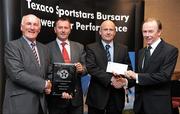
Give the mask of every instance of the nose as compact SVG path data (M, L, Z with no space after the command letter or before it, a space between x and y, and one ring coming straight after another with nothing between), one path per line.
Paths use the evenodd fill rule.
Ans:
M62 32L66 31L65 30L65 28L62 28Z
M147 37L151 35L150 34L149 32L145 32L144 35L145 36Z
M109 35L111 32L111 30L108 29L107 32Z
M34 29L34 25L31 25L30 28L33 29Z

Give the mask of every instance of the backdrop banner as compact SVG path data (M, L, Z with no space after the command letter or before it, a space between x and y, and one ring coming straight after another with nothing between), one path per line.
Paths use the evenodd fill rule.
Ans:
M3 13L2 17L3 17L1 29L4 31L1 35L4 39L2 40L4 45L7 41L16 39L21 36L20 28L20 24L22 16L30 13L34 14L39 17L41 21L42 27L41 31L38 37L38 41L42 42L42 43L46 44L50 42L56 38L54 31L54 25L56 18L63 16L67 16L71 19L72 23L72 30L70 36L70 40L76 41L81 43L85 46L90 43L92 43L99 40L99 34L98 32L101 22L105 20L112 20L116 25L116 30L117 32L115 40L116 42L120 42L128 46L129 52L133 66L134 70L137 68L135 67L136 61L136 56L135 52L143 46L143 39L141 33L141 24L144 18L144 0L77 0L79 1L71 0L13 0L15 1L9 0L3 0ZM87 83L83 83L83 90L86 92L88 86ZM85 76L82 80L82 82L88 82L89 80L88 76ZM0 78L2 78L2 75L6 73L0 71ZM1 89L0 93L2 97L4 94ZM3 61L3 53L2 52L0 55ZM4 83L0 83L0 87L3 87ZM132 102L128 103L132 106ZM3 46L1 46L1 47L3 51ZM6 79L3 77L3 81ZM3 63L0 64L3 66ZM0 98L1 102L2 105L2 101Z

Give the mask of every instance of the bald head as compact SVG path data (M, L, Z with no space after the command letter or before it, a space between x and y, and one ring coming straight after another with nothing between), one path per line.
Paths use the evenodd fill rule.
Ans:
M112 26L114 29L115 31L115 24L110 20L106 20L102 22L100 28L101 29L106 26Z
M99 33L101 36L101 38L104 42L109 43L112 41L113 41L114 38L116 33L115 26L115 25L112 21L108 20L104 21L103 21L100 27Z

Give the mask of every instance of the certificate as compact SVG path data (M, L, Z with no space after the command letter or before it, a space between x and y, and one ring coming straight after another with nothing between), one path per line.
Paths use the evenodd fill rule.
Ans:
M66 92L73 96L74 94L75 89L76 77L76 68L74 64L64 63L55 63L54 62L53 67L52 71L53 69L52 82L52 90L51 94L55 96L59 96L62 95L62 92Z
M107 67L106 72L115 73L119 75L122 74L120 75L124 75L124 72L127 71L128 65L126 64L117 63L113 62L108 62L108 63Z

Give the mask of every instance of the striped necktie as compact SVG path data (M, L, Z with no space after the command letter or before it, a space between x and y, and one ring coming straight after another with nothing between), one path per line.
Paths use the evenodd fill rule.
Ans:
M109 51L110 45L106 45L105 48L108 61L111 61L111 56Z
M35 47L36 45L33 41L31 44L32 51L36 60L39 65L40 65L40 60L39 60Z

